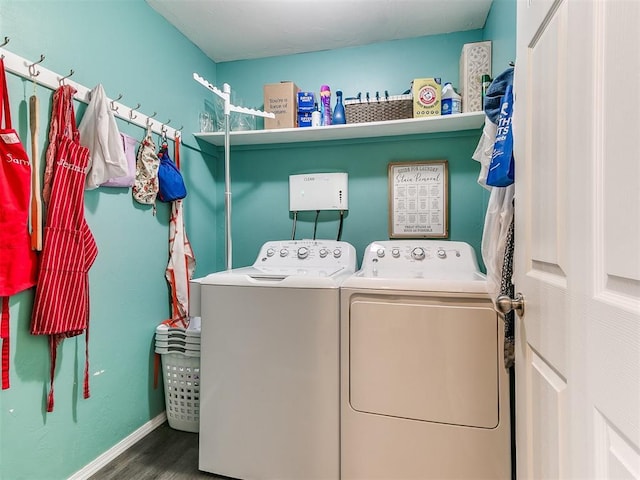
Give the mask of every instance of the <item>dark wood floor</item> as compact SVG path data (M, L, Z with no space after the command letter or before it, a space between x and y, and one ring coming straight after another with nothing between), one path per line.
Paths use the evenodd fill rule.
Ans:
M92 480L126 480L130 479L141 480L159 480L224 479L229 480L228 477L221 477L198 470L198 434L173 429L164 423L100 470L89 478Z

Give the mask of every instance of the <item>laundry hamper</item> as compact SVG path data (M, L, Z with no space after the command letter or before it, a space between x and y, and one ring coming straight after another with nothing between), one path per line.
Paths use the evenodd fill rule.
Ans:
M200 391L200 333L178 328L167 328L165 324L156 328L156 339L155 352L161 355L162 372L167 419L169 426L175 429L191 432L199 432Z

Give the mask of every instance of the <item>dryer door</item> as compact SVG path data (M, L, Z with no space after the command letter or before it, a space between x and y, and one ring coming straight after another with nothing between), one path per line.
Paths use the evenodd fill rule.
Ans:
M495 429L499 422L498 370L501 351L498 347L499 319L490 301L482 302L457 298L382 296L356 296L350 306L350 401L352 408L361 412L430 422Z

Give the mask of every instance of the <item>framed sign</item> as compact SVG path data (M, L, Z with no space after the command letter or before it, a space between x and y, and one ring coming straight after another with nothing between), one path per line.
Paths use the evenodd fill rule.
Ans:
M389 200L389 238L448 238L448 163L445 159L435 161L399 162L389 163L388 168Z

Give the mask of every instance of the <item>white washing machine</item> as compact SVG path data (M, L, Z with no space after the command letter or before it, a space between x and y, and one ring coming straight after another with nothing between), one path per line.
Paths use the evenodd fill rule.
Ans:
M360 270L341 286L341 480L511 479L509 377L503 362L504 325L486 292L485 278L479 270L472 246L462 242L423 240L391 240L372 243L367 247Z
M355 248L346 242L322 240L297 241L272 241L263 245L253 266L215 273L192 282L202 319L199 462L200 470L246 480L339 480L339 285L357 270Z

